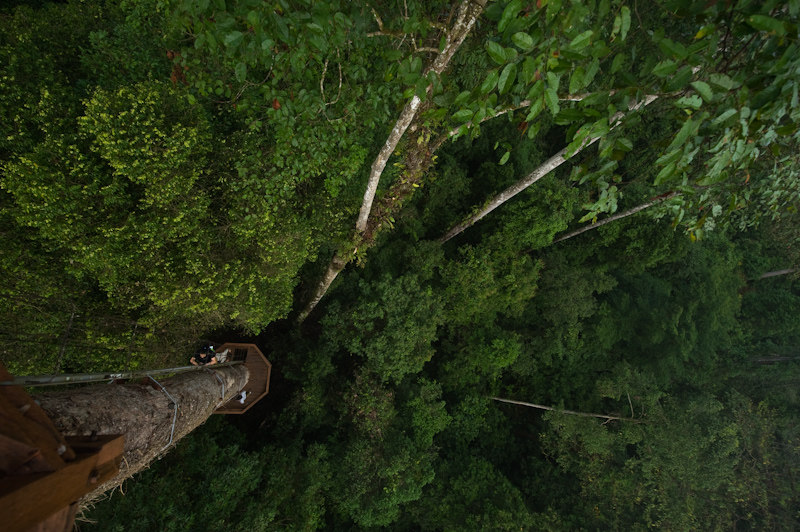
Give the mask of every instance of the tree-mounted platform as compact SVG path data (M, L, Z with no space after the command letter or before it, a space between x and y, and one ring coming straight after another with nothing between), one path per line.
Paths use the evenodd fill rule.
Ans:
M249 372L249 378L245 389L246 395L244 402L235 397L219 407L214 413L219 414L243 414L268 393L271 374L271 364L255 344L240 343L226 343L216 349L217 354L229 349L226 361L243 361Z

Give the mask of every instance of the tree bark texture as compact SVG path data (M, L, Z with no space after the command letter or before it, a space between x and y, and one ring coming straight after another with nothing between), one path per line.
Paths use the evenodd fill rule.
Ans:
M623 218L630 216L672 197L679 195L679 193L672 193L668 195L637 206L628 210L609 217L599 222L585 226L569 233L554 240L553 243L561 242L588 231L596 229L604 225Z
M380 178L389 158L394 152L401 138L413 120L422 102L416 94L405 106L388 137L385 143L372 165L367 185L356 225L356 230L359 234L365 231L375 195ZM486 0L477 1L465 0L459 4L456 21L446 36L446 45L423 75L433 72L439 75L443 72L458 49L471 30L477 18L482 12ZM432 91L432 84L427 90Z
M249 373L245 365L234 366L184 373L160 382L161 386L150 380L145 384L100 384L77 389L39 394L35 398L59 430L64 436L125 434L124 459L118 475L96 489L86 497L90 500L95 499L105 491L121 485L123 481L147 467L150 462L164 453L180 439L205 421L219 405L236 396L247 384Z
M523 179L493 197L485 207L448 231L437 240L441 243L445 243L473 225L498 207L518 194L568 160L564 156L568 148L564 148L546 161ZM649 104L658 98L653 95L648 95L641 101L630 106L629 112ZM573 154L573 156L600 140L600 137L594 137L586 140ZM610 119L611 130L619 124L626 113L618 112Z

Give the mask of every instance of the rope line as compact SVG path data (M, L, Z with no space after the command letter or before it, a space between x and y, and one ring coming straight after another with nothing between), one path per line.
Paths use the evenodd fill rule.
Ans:
M148 374L147 376L160 387L173 403L174 405L174 410L173 419L170 436L169 440L166 445L159 450L159 454L171 445L173 441L174 431L176 423L178 407L179 407L178 403L161 384L155 378Z

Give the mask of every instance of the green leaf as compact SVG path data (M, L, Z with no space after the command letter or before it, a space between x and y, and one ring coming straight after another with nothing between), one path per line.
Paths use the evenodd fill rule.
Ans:
M780 36L786 36L786 28L782 22L769 16L761 15L752 15L747 19L747 23L754 28L761 31L766 31L771 33L775 33Z
M592 36L594 32L592 30L588 30L576 36L570 43L569 47L574 50L578 50L582 49L586 47L590 44Z
M511 38L512 42L522 50L528 50L532 48L534 44L533 38L525 32L519 32L514 34Z
M229 33L224 37L223 41L226 46L234 50L243 40L244 36L240 31L234 31Z
M621 40L625 40L631 25L631 11L627 6L623 6L621 9L622 22L621 25Z
M511 62L515 61L518 56L518 52L513 48L508 47L510 48L504 48L505 61L507 62Z
M724 74L711 74L709 77L709 82L711 86L715 89L719 91L729 91L733 86L733 82L730 77Z
M536 118L543 109L543 99L539 98L534 99L529 107L529 111L527 115L525 121L530 122Z
M653 74L660 77L665 77L671 74L676 71L677 65L674 61L670 60L664 60L655 65L652 71Z
M499 165L505 165L508 160L509 160L511 153L510 151L506 151L505 153L500 160Z
M225 0L214 0L215 5L219 10L224 11L226 10L226 4Z
M521 0L514 0L508 4L504 10L498 24L498 30L501 32L505 31L511 21L514 19L521 9L522 4Z
M614 58L611 68L611 73L615 73L620 70L626 58L624 53L618 53Z
M235 76L237 81L242 82L246 81L247 70L247 66L244 62L239 62L235 68Z
M529 139L531 139L535 138L537 134L538 134L541 127L541 124L542 123L538 122L534 124L529 126L527 131L527 135Z
M500 65L504 64L506 60L505 52L502 46L496 42L492 41L488 41L486 45L486 49L489 55L494 62Z
M676 149L658 158L656 162L657 165L662 166L668 165L679 160L682 154L682 149Z
M715 157L716 162L707 175L698 181L698 184L702 186L707 186L712 185L727 179L728 173L724 170L730 162L732 157L732 153L726 150Z
M485 107L481 107L474 115L472 118L472 122L475 124L479 124L485 119L487 112L487 111Z
M688 66L685 66L669 79L663 89L668 92L676 91L684 88L685 85L692 79L693 75L692 69Z
M452 117L453 121L459 123L465 123L470 121L473 116L474 112L468 109L463 109L455 113Z
M209 5L209 0L197 0L197 8L195 12L195 14L200 14L204 13L207 9Z
M548 88L551 88L555 92L557 92L559 88L559 78L553 71L548 71L547 76Z
M583 67L578 66L572 74L570 78L569 89L569 94L576 94L584 85L584 71Z
M275 42L270 39L265 39L261 44L262 51L266 51L270 49L274 46Z
M738 109L728 109L712 121L712 125L717 125L724 122L730 118L738 113Z
M677 166L677 162L672 162L662 169L657 175L654 181L654 185L659 185L668 180L676 174Z
M659 47L664 53L680 60L684 60L687 56L687 52L686 48L682 44L678 43L664 37L659 43Z
M196 37L194 45L195 49L200 49L206 41L206 36L203 34L201 34Z
M556 90L552 88L548 88L545 92L545 101L548 107L554 115L558 114L560 109L558 96Z
M215 51L217 48L217 41L213 34L211 32L207 32L205 33L207 42L211 51Z
M674 149L682 147L688 139L695 134L700 125L700 121L695 121L689 117L684 123L681 129L673 140L668 149Z
M532 101L540 97L544 93L545 87L543 80L537 80L535 84L531 88L527 95L527 99L532 100Z
M633 148L633 142L626 138L620 138L616 140L615 145L617 149L627 152L631 151Z
M534 59L530 57L526 57L523 63L523 69L522 71L524 80L526 84L532 83L535 77L536 69L536 64Z
M480 88L480 93L484 95L490 93L497 85L499 78L497 71L493 69L487 76L487 77L481 85Z
M702 81L696 81L691 83L692 87L699 93L706 102L710 102L713 96L713 93L710 86L706 83Z
M582 87L580 88L587 87L593 81L600 68L600 63L599 59L594 59L587 69L584 77Z
M773 101L780 95L781 88L778 84L773 84L768 87L754 96L751 101L750 106L751 109L756 110L761 108Z
M470 91L462 91L456 98L453 103L454 106L458 107L462 105L468 100L471 93Z
M702 99L697 95L692 95L690 96L685 96L681 98L676 102L676 106L684 108L688 108L699 109L702 105Z
M498 86L500 94L504 94L510 90L513 86L516 79L517 73L517 68L515 64L509 64L504 68L499 77Z

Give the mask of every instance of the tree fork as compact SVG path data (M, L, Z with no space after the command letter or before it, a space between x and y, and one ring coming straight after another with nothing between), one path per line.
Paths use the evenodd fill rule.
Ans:
M124 460L119 474L90 493L86 498L93 499L106 491L120 485L128 478L146 468L151 461L161 455L181 438L208 419L218 406L233 398L247 385L249 373L245 364L185 373L157 383L150 378L147 383L114 385L102 384L70 390L42 393L35 398L63 436L80 436L125 434Z

